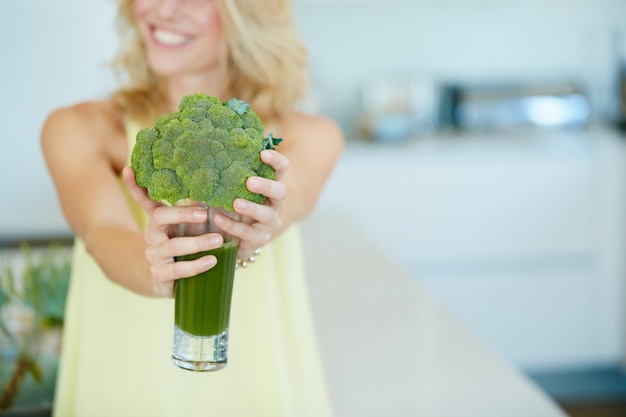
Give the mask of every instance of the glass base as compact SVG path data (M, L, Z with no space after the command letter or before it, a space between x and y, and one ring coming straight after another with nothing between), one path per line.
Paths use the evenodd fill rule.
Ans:
M205 337L192 335L183 331L175 325L174 334L174 339L172 361L175 365L181 368L193 371L216 371L224 368L227 364L228 342L228 329L217 335Z

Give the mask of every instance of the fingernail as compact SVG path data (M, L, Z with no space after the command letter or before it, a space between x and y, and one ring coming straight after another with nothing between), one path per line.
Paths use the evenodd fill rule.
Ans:
M221 237L217 236L211 236L209 239L209 241L212 246L216 246L221 245L222 241Z
M273 159L273 153L269 151L265 150L260 153L262 153L262 157L265 162L271 162Z
M207 266L212 266L216 264L216 258L213 256L207 256L201 259L201 261L202 265L206 267Z
M261 183L259 179L255 178L250 178L249 181L249 186L251 190L255 191L259 189L261 185Z
M199 210L194 210L192 215L194 219L202 220L206 219L207 215L207 211L205 210L197 209Z
M236 201L237 208L241 210L246 210L249 206L248 202L240 199Z

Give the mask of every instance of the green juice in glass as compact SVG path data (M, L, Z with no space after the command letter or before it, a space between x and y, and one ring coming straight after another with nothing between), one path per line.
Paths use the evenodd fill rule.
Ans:
M175 261L191 261L207 255L214 255L217 259L217 264L209 270L195 276L177 280L175 287L175 319L172 361L178 367L193 371L215 371L223 368L227 365L229 321L237 252L239 243L237 239L220 229L214 222L215 213L220 213L234 219L240 219L236 213L227 212L224 208L207 207L208 217L205 222L178 224L177 237L199 236L209 233L218 233L223 236L224 244L219 248L190 255L177 257Z
M223 333L228 327L234 278L234 274L237 251L237 242L226 243L221 247L213 250L176 258L177 261L184 261L193 260L208 255L214 255L217 259L217 264L212 268L195 276L178 280L175 287L175 325L182 331L195 336L208 337Z

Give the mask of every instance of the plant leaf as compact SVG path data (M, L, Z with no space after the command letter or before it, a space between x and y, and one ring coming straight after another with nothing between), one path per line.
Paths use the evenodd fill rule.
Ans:
M235 98L231 98L225 105L236 113L241 116L242 115L250 110L250 107L248 103L244 101Z
M34 380L40 384L43 383L43 372L40 366L35 359L29 356L30 357L25 358L28 372L30 373Z
M273 150L284 140L281 138L275 138L272 133L269 133L267 138L264 138L262 145L264 150L269 149Z

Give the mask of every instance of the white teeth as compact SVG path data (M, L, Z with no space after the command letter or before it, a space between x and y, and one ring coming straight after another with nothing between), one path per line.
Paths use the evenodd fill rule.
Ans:
M184 43L188 39L186 36L179 34L167 31L159 30L154 30L153 34L156 40L164 44L169 45L179 45Z

